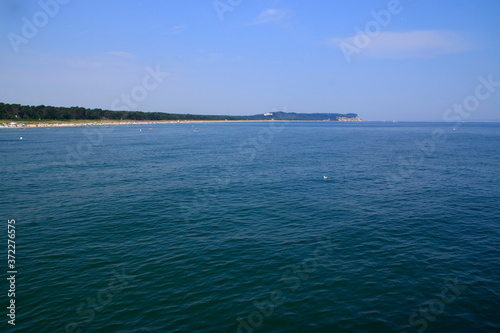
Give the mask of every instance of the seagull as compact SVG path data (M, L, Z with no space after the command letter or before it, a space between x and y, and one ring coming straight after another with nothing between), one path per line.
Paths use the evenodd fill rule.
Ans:
M330 178L326 176L323 176L324 180L326 180Z
M23 140L23 137L18 138L21 140Z

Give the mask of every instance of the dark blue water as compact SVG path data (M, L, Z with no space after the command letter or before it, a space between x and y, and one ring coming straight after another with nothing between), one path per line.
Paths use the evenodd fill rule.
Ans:
M2 261L1 332L421 332L500 332L500 124L380 123L292 123L214 123L76 128L5 129L0 131L2 246L7 253L7 219L16 219L16 326L7 323L7 257Z

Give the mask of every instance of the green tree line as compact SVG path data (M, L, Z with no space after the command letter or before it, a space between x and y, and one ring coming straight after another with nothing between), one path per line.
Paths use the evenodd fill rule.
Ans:
M0 119L17 121L28 120L130 120L170 120L174 121L181 120L284 120L308 120L312 121L327 120L336 121L339 117L352 118L356 118L358 114L350 113L346 114L332 113L299 113L275 112L271 115L260 114L251 116L234 116L212 115L179 114L158 112L124 111L114 111L98 109L90 109L79 107L58 107L41 105L35 106L0 103Z
M58 107L41 105L37 106L33 106L17 104L12 104L0 103L0 119L9 120L102 120L226 120L239 120L247 117L229 116L205 115L177 114L158 112L124 111L114 111L98 109L90 109L79 107Z

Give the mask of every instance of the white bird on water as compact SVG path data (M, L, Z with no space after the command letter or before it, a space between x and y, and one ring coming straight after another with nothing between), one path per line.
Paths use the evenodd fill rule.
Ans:
M330 178L327 176L323 176L324 180L326 180Z
M23 137L20 137L20 140L23 140Z

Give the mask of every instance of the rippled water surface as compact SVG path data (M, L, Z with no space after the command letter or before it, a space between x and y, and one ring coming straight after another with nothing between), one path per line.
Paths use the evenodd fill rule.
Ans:
M7 219L17 220L16 327L7 324L7 281L2 282L2 331L29 332L428 332L500 332L500 282L500 124L378 123L213 123L152 125L82 128L5 129L0 131L2 244L6 247Z

